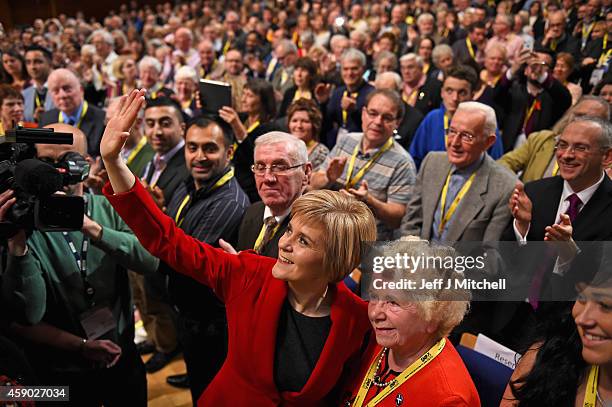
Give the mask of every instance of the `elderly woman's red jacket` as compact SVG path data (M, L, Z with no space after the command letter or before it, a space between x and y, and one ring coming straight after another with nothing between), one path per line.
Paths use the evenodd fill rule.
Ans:
M336 404L335 389L352 368L357 366L365 336L370 329L366 303L352 293L342 283L329 287L333 299L330 316L332 324L329 335L311 376L300 392L278 392L273 377L274 359L279 316L287 295L287 284L273 277L271 271L276 260L248 252L232 255L203 243L185 234L173 221L159 210L145 189L137 182L129 192L115 195L107 183L103 193L134 232L146 249L176 270L210 287L226 305L229 339L227 358L220 371L198 400L198 406L298 406L311 407Z

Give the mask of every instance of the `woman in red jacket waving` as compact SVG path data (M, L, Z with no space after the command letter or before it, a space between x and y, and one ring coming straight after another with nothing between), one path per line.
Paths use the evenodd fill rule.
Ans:
M223 252L184 234L171 219L161 212L121 159L120 152L144 100L144 91L135 91L121 99L119 112L107 125L101 145L101 151L111 184L104 191L111 203L149 251L176 270L210 287L226 305L229 339L227 359L218 374L199 399L199 405L213 406L320 406L336 402L334 391L344 375L359 358L369 326L365 303L351 293L341 282L346 274L359 265L362 242L376 240L375 220L366 205L336 192L321 191L303 196L294 203L289 227L280 240L278 259L270 259L249 251L234 255Z

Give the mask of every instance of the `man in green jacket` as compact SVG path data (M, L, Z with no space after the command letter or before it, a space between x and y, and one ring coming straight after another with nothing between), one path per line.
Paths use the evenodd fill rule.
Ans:
M518 148L503 155L498 162L518 174L522 171L521 180L525 183L556 175L558 170L554 154L557 135L561 134L567 124L577 117L587 116L598 117L605 120L610 120L610 106L604 99L596 96L583 96L555 125L552 130L543 130L530 134L526 142Z
M70 385L70 405L145 406L147 401L146 378L144 366L134 346L134 321L127 272L128 268L142 273L155 272L158 266L158 260L145 251L132 233L103 197L84 193L83 182L63 188L66 195L81 196L87 201L82 230L67 232L47 232L35 231L28 237L23 229L9 240L7 265L2 276L2 294L5 301L11 305L14 317L19 324L14 324L15 331L22 336L29 357L41 382L47 385ZM38 157L49 162L58 162L63 154L72 150L86 156L86 137L76 128L61 124L50 125L57 131L74 133L73 145L37 145ZM0 195L0 220L4 219L7 211L15 202L10 190Z

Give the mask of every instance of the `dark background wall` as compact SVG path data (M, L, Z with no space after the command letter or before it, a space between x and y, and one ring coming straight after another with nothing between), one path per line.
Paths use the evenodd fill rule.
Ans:
M107 15L110 10L118 11L120 5L124 3L128 3L128 0L0 0L0 20L7 29L22 24L31 24L37 18L41 18L46 19L52 17L56 17L60 14L63 13L71 17L75 15L77 11L83 11L87 20L92 16L100 19ZM162 0L150 0L146 1L139 1L139 4L155 4L165 2Z

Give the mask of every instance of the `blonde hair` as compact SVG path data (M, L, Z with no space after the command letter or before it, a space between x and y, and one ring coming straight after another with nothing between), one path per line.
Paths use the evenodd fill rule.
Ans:
M320 190L307 193L296 200L292 206L292 216L310 224L318 224L324 228L324 242L325 251L323 261L323 265L328 274L330 283L340 282L355 268L360 264L362 251L362 243L376 241L376 224L373 214L365 204L352 197L346 196L338 192L326 190Z

